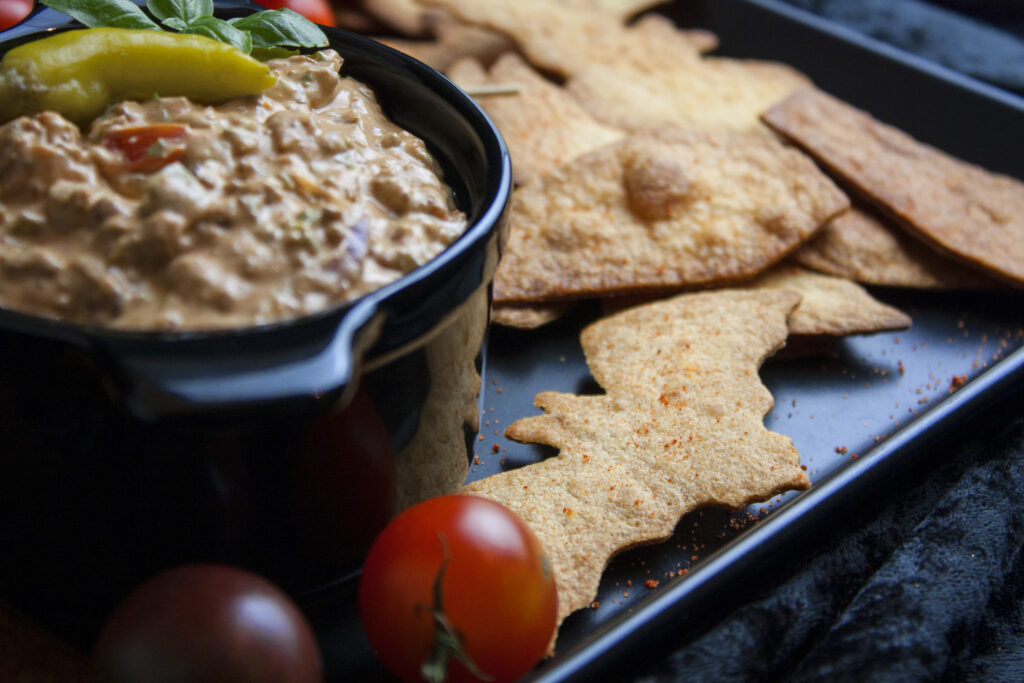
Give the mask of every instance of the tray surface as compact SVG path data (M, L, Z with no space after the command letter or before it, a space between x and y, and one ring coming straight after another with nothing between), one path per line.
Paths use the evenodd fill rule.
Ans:
M1024 309L1017 293L929 293L872 287L871 294L908 312L914 320L911 330L840 339L825 355L798 360L769 359L760 373L776 401L765 421L767 428L792 437L816 489L841 476L858 478L854 465L877 454L898 461L892 445L908 451L938 427L939 420L919 420L940 405L960 419L950 398L983 376L990 382L976 385L973 400L996 399L995 376L1019 371L1024 357L1011 353L1024 344ZM1017 176L1024 175L1019 157L1005 153L1021 146L1005 139L1006 132L1024 130L1024 111L1018 99L952 74L773 2L706 2L679 9L680 2L663 10L682 24L708 27L720 35L723 55L781 60L805 71L821 87L940 148L986 167ZM539 667L534 676L544 680L583 679L601 669L592 661L603 644L628 651L642 634L628 629L696 592L719 589L711 583L668 595L674 584L702 583L701 566L715 554L715 570L730 562L742 562L742 554L730 558L722 553L737 536L755 543L763 525L784 505L809 494L792 493L735 513L709 508L684 517L670 542L633 550L614 558L605 572L597 598L598 607L571 614L560 630L557 656ZM586 366L578 340L579 330L600 315L596 307L583 305L566 319L540 330L525 332L494 327L489 341L480 438L471 480L552 455L555 449L511 442L501 434L513 420L540 413L532 404L534 394L548 390L585 394L600 393ZM1015 127L975 126L964 136L963 119L1018 122ZM894 440L889 437L917 424L906 439Z

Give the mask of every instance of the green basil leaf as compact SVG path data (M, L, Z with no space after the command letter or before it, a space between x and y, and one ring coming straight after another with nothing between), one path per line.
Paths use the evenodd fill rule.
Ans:
M177 17L169 17L162 19L161 23L166 27L176 31L183 31L186 29L187 25L185 21Z
M236 28L251 33L253 47L257 48L285 46L290 47L322 47L328 44L327 36L312 22L291 10L282 9L263 11L232 20L231 24Z
M284 47L279 47L257 48L255 46L250 54L254 58L263 62L273 59L290 57L299 54L298 50Z
M142 9L129 0L56 0L40 0L40 3L60 12L67 14L89 28L102 27L160 30L160 27L145 14Z
M203 16L188 24L183 32L201 35L229 44L246 53L252 52L253 42L248 32L240 30L226 21L210 16Z
M171 17L176 17L189 24L205 16L212 16L214 11L213 0L147 0L146 4L147 8L157 19L162 21Z

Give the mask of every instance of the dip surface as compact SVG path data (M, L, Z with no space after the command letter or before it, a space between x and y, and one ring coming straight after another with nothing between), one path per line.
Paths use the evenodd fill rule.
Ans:
M126 329L174 330L246 327L309 314L358 297L395 280L436 256L465 231L467 223L422 141L385 119L369 87L338 74L341 58L331 51L269 62L278 82L264 93L213 107L196 105L181 97L115 104L96 120L84 139L76 126L52 112L16 119L0 128L0 307L70 321ZM115 130L162 124L181 124L185 134L166 143L183 148L168 165L154 171L132 171L123 151L108 143ZM162 154L162 141L149 154Z

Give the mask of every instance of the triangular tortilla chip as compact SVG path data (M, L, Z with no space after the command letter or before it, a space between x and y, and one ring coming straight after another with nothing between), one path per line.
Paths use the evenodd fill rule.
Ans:
M717 44L716 36L706 31L669 29L671 22L663 16L645 17L629 28L601 8L601 0L579 0L575 2L555 2L543 0L430 0L428 4L451 12L466 22L501 32L512 38L531 63L541 69L566 77L593 64L631 63L647 71L665 68L679 61L699 59L701 53L714 48Z
M497 302L529 302L726 283L753 277L807 239L822 223L849 206L846 197L807 157L766 136L665 129L632 136L579 158L514 193L510 218L510 239L495 278L494 297Z
M464 60L456 63L447 74L459 86L469 90L482 85L509 84L517 87L517 94L477 97L478 101L499 128L509 148L516 183L524 184L585 153L624 137L624 132L597 122L570 96L561 88L536 72L516 53L507 53L496 61L488 74L477 61Z
M949 254L985 269L988 273L1017 284L1024 284L1024 183L1008 176L998 175L945 154L819 90L806 88L764 113L764 122L802 147L890 219Z
M1000 283L939 253L919 240L904 233L902 229L888 224L870 212L855 206L830 221L807 243L794 253L794 258L802 265L824 273L851 279L864 284L921 289L967 289L1000 288Z
M768 133L758 119L761 112L793 92L810 84L807 78L789 66L771 62L722 58L706 58L701 60L678 60L670 66L654 70L641 71L626 63L608 64L595 63L577 71L567 83L567 89L597 120L616 127L633 130L670 125L675 125L713 130L732 130Z
M490 64L500 55L514 48L512 42L502 34L481 27L464 24L447 13L437 11L426 15L423 21L433 40L415 40L388 38L377 38L377 40L414 57L439 71L446 72L458 59L469 58L477 59L484 64Z
M787 320L791 343L793 336L823 336L834 337L903 329L910 326L912 318L903 312L872 297L864 288L845 278L826 275L807 270L787 260L746 283L745 287L751 289L782 289L799 293L802 299ZM602 309L606 315L651 302L658 300L650 297L624 296L603 299Z
M580 338L593 376L608 393L598 396L579 396L550 392L538 394L534 403L547 414L519 420L508 427L505 434L514 440L547 444L561 449L558 456L465 485L463 492L495 499L519 513L540 539L551 562L559 594L559 622L572 611L591 604L607 561L623 549L668 538L681 516L700 506L719 505L738 508L788 490L810 486L790 438L766 430L762 421L774 402L757 375L761 362L783 344L787 334L786 317L800 298L794 292L725 290L684 296L629 310L585 328Z
M911 317L896 308L878 301L859 285L847 279L816 273L787 263L776 267L754 279L748 286L752 288L781 289L798 292L802 297L800 303L789 318L788 324L791 335L818 335L839 336L905 329L911 325Z

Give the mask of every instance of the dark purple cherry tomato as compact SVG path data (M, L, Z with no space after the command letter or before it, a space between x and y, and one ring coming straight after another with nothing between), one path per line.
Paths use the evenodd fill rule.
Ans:
M103 681L114 683L129 682L252 683L271 682L313 683L322 680L322 664L312 629L292 601L279 589L260 576L235 568L221 565L187 565L158 574L130 593L115 609L100 633L95 650L95 662Z

